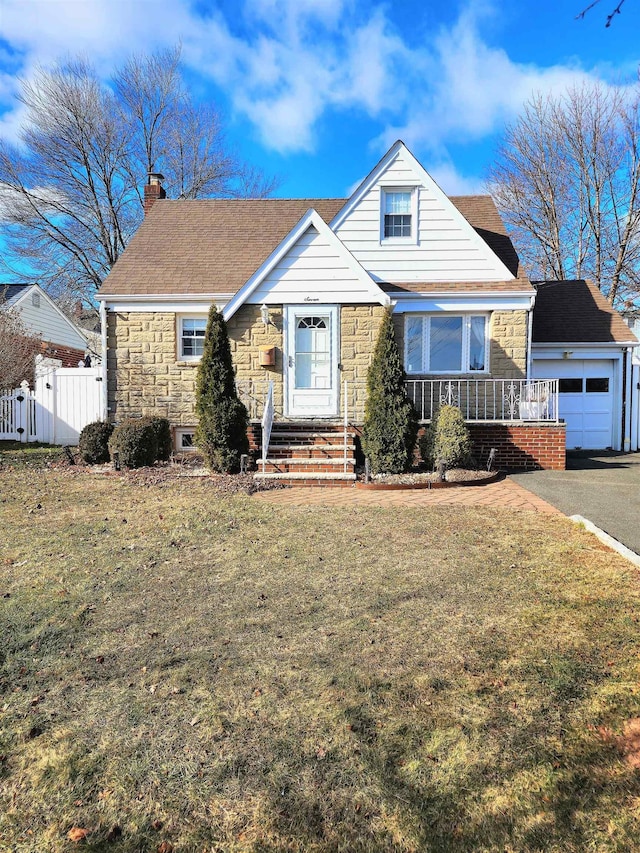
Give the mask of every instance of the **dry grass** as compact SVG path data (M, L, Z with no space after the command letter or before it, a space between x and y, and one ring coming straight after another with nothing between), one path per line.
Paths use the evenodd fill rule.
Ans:
M11 467L0 470L0 632L0 850L45 852L78 849L68 835L74 827L89 831L81 846L93 851L212 851L623 851L636 850L640 819L640 776L621 748L627 722L640 716L638 575L634 569L563 519L488 511L282 508L243 496L219 496L206 481L171 481L150 486L125 478Z

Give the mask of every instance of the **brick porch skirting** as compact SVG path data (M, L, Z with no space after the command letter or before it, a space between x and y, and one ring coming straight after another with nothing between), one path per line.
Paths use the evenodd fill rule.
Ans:
M509 471L538 470L566 470L566 431L564 423L489 423L468 423L473 442L473 454L480 463L484 464L488 458L491 448L496 448L495 467ZM261 426L258 422L249 425L249 438L251 450L256 453L261 445ZM425 429L421 426L420 433Z
M520 470L566 470L566 429L564 423L526 423L522 424L504 423L468 423L473 441L475 455L482 463L487 459L491 448L496 448L495 466L501 469L513 471Z

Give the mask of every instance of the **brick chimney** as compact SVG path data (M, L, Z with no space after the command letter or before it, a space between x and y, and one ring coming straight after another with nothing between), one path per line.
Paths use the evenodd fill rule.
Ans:
M144 214L147 215L156 200L166 198L166 192L162 185L164 178L163 174L150 172L148 174L148 180L144 187Z

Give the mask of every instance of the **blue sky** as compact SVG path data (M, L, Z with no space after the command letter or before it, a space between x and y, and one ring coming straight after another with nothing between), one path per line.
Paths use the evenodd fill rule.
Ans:
M481 192L499 133L533 91L561 91L568 86L598 78L612 84L636 78L640 61L640 0L628 0L612 26L605 30L605 19L616 0L602 0L583 21L574 19L587 0L468 2L321 0L33 0L0 0L0 134L15 139L23 116L16 97L18 76L29 77L36 65L46 65L63 56L80 52L91 57L105 77L112 66L130 54L182 42L188 82L197 98L215 101L223 112L228 140L247 160L281 177L280 196L341 196L347 194L397 138L403 139L447 193Z

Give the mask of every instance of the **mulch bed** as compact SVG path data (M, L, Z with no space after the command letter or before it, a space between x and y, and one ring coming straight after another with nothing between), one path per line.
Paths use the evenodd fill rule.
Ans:
M441 481L437 472L411 472L395 475L379 475L370 482L356 481L356 488L368 490L381 490L437 489L470 486L481 486L495 482L504 475L501 471L490 472L472 469L450 469L445 472L445 480Z

